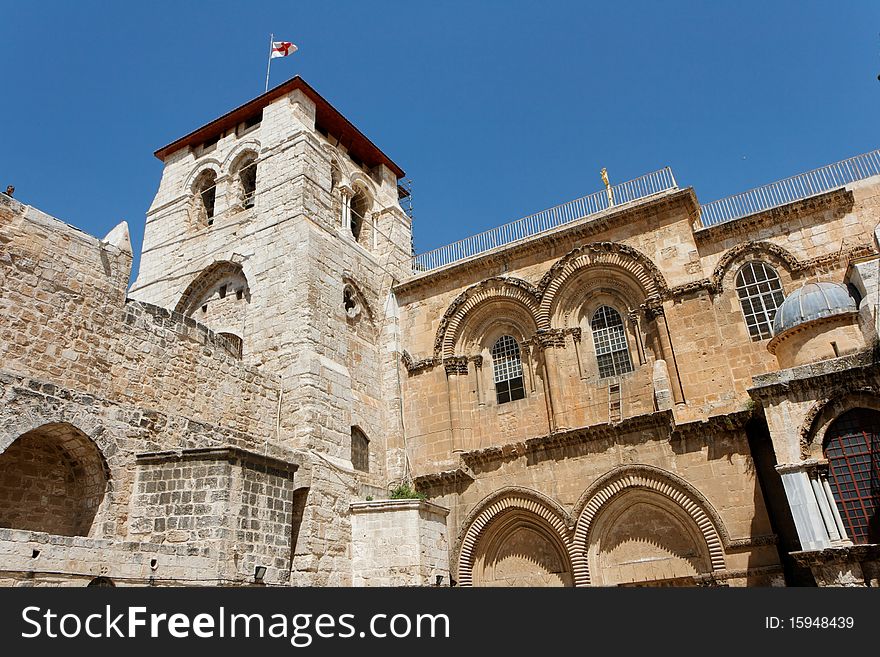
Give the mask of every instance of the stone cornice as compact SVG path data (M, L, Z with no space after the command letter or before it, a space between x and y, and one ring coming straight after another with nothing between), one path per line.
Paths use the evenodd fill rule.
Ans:
M631 205L624 205L610 209L605 214L591 216L511 244L503 246L435 270L419 273L394 287L394 292L399 295L459 275L463 272L477 270L484 271L494 265L503 264L514 258L518 258L534 252L545 251L554 245L563 242L581 239L602 233L624 223L631 223L648 218L681 204L686 206L685 211L689 216L695 213L698 206L696 196L692 188L688 188L646 199Z
M418 491L440 487L453 487L459 483L473 481L474 477L463 468L458 467L454 470L449 470L419 475L413 478L413 482Z
M226 461L232 464L245 464L261 468L270 468L276 471L292 474L300 467L295 463L282 460L235 447L224 447L222 448L201 448L156 452L140 453L135 456L137 464L160 464L196 460L219 461Z
M462 462L469 467L510 460L551 449L587 443L605 438L614 438L628 433L647 430L656 430L666 437L670 434L673 420L671 410L628 418L616 423L605 423L574 429L563 430L515 443L469 451L461 454Z
M811 394L817 390L825 391L841 387L841 374L846 373L846 388L872 387L880 373L880 365L875 364L874 349L866 349L858 353L760 375L753 377L753 385L748 391L751 397L760 401L799 392L807 392Z
M626 434L642 431L656 431L660 440L674 440L690 438L699 438L707 441L722 433L741 430L752 415L750 411L742 411L726 415L712 416L704 420L675 424L673 413L667 410L631 417L616 423L606 423L558 431L519 442L463 452L460 456L465 468L419 475L415 480L419 487L435 487L455 484L462 481L471 481L474 477L467 471L475 467L502 462L552 449L578 445L609 438L614 439Z
M743 217L738 219L695 230L694 237L698 244L710 243L734 236L738 236L768 225L776 225L794 220L806 215L827 210L842 209L849 212L854 205L854 197L851 191L841 188L836 190Z

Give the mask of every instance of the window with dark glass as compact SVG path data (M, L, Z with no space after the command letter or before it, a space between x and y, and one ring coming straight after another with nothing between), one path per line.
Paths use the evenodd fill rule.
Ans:
M500 404L521 399L525 397L524 383L521 356L519 344L512 336L504 335L496 341L492 348L491 352L497 401Z
M868 409L858 408L844 413L833 422L826 433L824 453L829 462L829 482L839 511L850 539L855 543L880 543L880 441L880 412Z
M612 377L633 371L633 367L629 352L625 329L621 316L615 309L607 306L601 306L594 314L591 322L591 326L597 359L600 378Z
M369 440L363 432L357 427L352 427L351 432L351 459L353 468L358 471L369 472Z

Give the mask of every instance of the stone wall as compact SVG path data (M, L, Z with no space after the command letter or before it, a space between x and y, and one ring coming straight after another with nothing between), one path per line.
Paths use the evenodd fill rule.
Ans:
M448 510L438 505L418 500L380 500L353 503L351 507L352 529L352 585L357 586L449 586L449 545L445 520Z

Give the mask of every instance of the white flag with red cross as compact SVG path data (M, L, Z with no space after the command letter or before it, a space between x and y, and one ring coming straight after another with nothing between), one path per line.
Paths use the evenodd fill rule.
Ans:
M285 57L297 51L297 46L291 42L284 41L278 42L272 41L272 48L270 58Z

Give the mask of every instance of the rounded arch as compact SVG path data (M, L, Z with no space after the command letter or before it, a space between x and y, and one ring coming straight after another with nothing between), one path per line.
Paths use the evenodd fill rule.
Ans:
M188 174L183 187L193 193L197 179L208 171L211 171L217 179L221 179L223 167L220 161L214 158L206 158L199 161Z
M243 284L242 293L243 300L250 301L250 292L247 278L241 264L227 260L214 262L199 272L182 293L178 302L175 307L175 311L190 316L200 305L204 297L210 290L224 279L239 279L239 283Z
M15 438L0 454L0 526L67 536L86 536L90 534L95 518L107 492L110 476L107 464L101 451L92 439L77 427L66 422L50 422L32 429Z
M231 180L228 186L229 206L238 209L244 209L252 207L255 202L259 156L258 151L252 148L239 149L229 168L229 173Z
M351 166L349 170L348 182L353 191L357 192L360 187L368 197L373 204L377 195L377 191L375 183L372 179L361 171Z
M235 147L224 159L221 168L227 171L235 171L241 159L250 152L258 160L261 147L261 143L255 139L247 139L237 143Z
M800 437L801 458L806 459L824 459L823 448L824 437L831 424L841 415L851 410L858 408L880 411L880 390L872 387L862 387L849 390L818 400L812 405L804 418L799 431Z
M575 248L554 264L542 279L538 287L541 298L539 320L549 326L554 320L572 309L584 296L583 285L595 286L603 283L608 287L618 289L620 293L632 306L639 305L647 299L662 299L668 292L668 286L661 272L647 256L630 246L614 242L597 242ZM597 282L595 275L597 270L606 272L605 280Z
M733 287L732 278L741 267L749 260L758 260L765 261L777 268L782 268L789 276L799 269L799 261L789 251L778 245L763 241L750 241L739 244L725 252L714 269L711 279L711 287L717 293L721 292L728 283Z
M494 277L471 286L456 297L441 319L435 339L434 350L435 357L450 357L455 355L455 350L459 343L464 326L471 320L471 313L484 304L491 302L502 303L510 309L517 309L518 325L526 324L519 329L524 333L528 325L534 326L534 330L549 327L540 325L537 316L539 302L537 291L527 282L518 278Z
M531 489L515 487L506 487L484 498L468 515L464 522L457 542L458 566L458 585L463 586L472 586L474 581L474 568L478 544L489 526L506 515L530 523L537 528L542 528L545 535L552 538L554 543L562 549L569 568L572 566L570 532L571 519L562 507L548 497Z
M689 484L672 473L653 466L636 465L620 467L601 477L584 492L575 507L577 520L572 543L575 586L588 586L592 583L588 556L594 522L602 511L619 496L629 491L638 490L651 492L671 502L694 523L705 543L709 565L714 572L726 569L724 545L728 541L720 517L705 497Z

